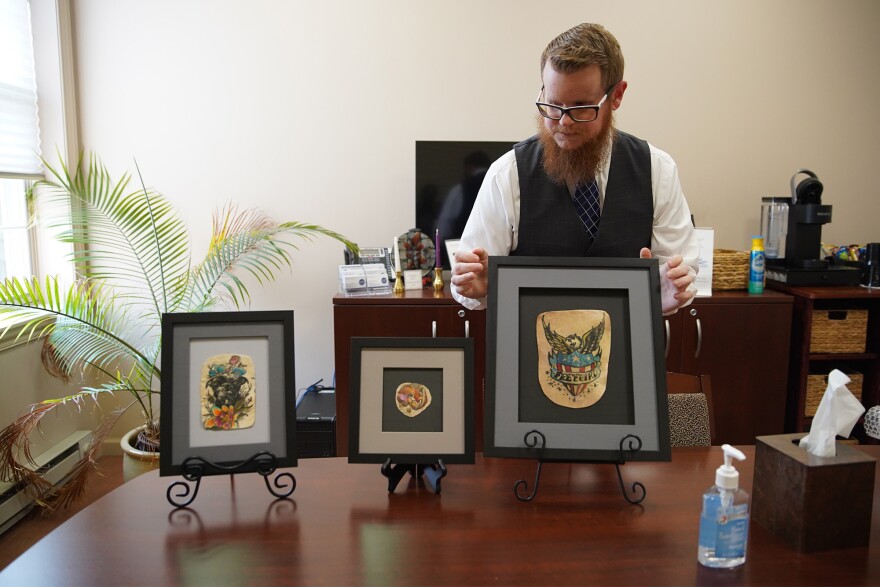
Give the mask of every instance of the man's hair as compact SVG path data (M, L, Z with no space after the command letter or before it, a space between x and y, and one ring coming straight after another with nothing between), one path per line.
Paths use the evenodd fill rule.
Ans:
M606 89L615 85L623 79L624 59L619 43L613 35L600 24L583 23L568 30L559 35L548 44L541 57L541 73L549 60L553 69L561 73L573 73L594 64L600 67L603 84Z

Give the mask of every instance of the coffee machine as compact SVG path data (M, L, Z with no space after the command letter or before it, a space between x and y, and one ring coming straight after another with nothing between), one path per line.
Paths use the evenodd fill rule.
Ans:
M791 194L790 198L764 198L762 205L762 232L765 242L771 242L771 251L766 260L766 279L792 285L857 285L860 280L860 270L850 267L833 264L821 257L821 227L832 220L832 206L822 204L821 199L824 188L815 173L807 169L799 169L790 180ZM801 174L808 176L797 184L796 181ZM782 227L786 230L783 236Z

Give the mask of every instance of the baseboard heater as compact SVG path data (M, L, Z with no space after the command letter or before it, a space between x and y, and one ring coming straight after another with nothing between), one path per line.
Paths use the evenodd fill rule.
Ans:
M84 456L92 438L92 433L88 431L76 431L34 459L41 475L52 484L57 486L63 483L74 466ZM2 534L28 513L34 506L34 500L21 486L6 482L0 481L0 534Z

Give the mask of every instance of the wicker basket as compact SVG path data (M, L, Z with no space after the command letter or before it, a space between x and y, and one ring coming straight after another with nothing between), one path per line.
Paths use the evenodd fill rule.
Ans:
M712 288L716 290L727 290L748 289L749 260L750 252L722 249L715 249L713 253Z
M868 310L864 309L848 310L813 310L812 318L810 353L865 353L866 343Z
M812 418L815 414L827 387L827 374L817 374L815 375L808 375L805 403L805 416ZM846 387L855 397L861 401L862 392L863 376L860 372L847 373L847 376L852 380Z

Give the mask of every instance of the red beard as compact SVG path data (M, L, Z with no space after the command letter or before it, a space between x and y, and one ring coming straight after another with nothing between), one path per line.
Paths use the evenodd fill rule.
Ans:
M543 148L543 162L544 168L551 180L559 184L564 184L571 180L574 185L595 179L597 170L604 162L608 153L609 145L608 138L614 130L613 117L609 116L600 122L578 124L592 124L597 123L602 125L599 133L594 137L581 146L575 149L561 149L555 140L552 133L544 126L544 118L538 115L538 136Z

